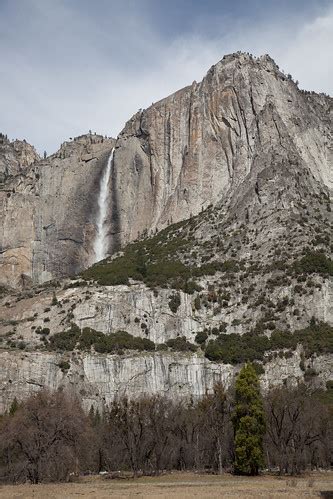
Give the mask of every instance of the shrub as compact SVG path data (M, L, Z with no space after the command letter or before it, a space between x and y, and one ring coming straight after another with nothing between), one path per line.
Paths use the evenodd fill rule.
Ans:
M155 343L148 339L133 336L125 331L119 331L110 334L106 334L87 327L81 331L74 323L69 330L53 335L50 339L49 347L53 350L70 351L76 348L85 351L90 351L92 347L99 353L118 353L122 350L155 351Z
M225 363L235 364L242 363L246 361L263 360L264 354L269 348L269 339L265 336L256 335L248 333L241 335L233 333L234 334L220 334L216 340L210 340L205 349L205 355L209 360L216 361L222 361Z
M188 351L195 352L198 348L193 344L187 341L185 337L184 336L182 337L178 336L177 338L173 339L169 339L166 343L167 346L173 351Z
M51 305L52 306L56 306L58 304L58 300L54 291L52 300Z
M67 361L62 361L58 363L58 367L60 368L62 372L65 372L70 369L70 363Z
M329 353L333 353L333 327L325 323L319 323L293 333L286 331L274 331L269 338L257 332L249 332L242 335L234 334L221 334L214 340L210 340L206 346L205 351L205 356L210 360L234 364L257 360L264 360L264 356L266 352L274 350L295 350L299 343L303 346L305 356L308 358L315 352L319 354ZM299 366L304 369L304 359Z
M74 323L69 330L54 334L50 339L50 349L55 350L72 351L75 347L79 338L80 334L80 329Z
M201 309L201 300L199 295L197 295L194 300L194 307L196 311L197 309L197 311Z
M157 344L156 346L156 350L159 351L166 351L168 350L168 346L164 343L160 343L162 344Z
M208 337L208 334L206 332L202 331L201 331L196 334L195 339L196 343L200 344L201 345L205 343Z
M309 380L317 375L317 373L315 369L313 368L309 368L305 370L304 374L304 378L307 380Z
M333 392L333 380L328 380L326 383L326 389L328 390L332 390Z
M295 263L295 268L296 272L301 273L312 273L333 275L333 263L331 259L327 257L323 252L319 251L313 252L308 252L300 261Z
M217 271L231 273L238 272L244 264L235 260L228 260L224 262L215 261L197 266L191 265L182 261L183 256L186 249L191 249L192 237L189 231L180 232L180 228L191 224L186 221L169 226L153 237L132 243L125 247L122 255L112 259L99 262L82 273L81 277L85 280L93 280L102 285L110 285L129 284L129 279L140 280L153 289L157 287L169 287L175 289L180 289L189 294L202 290L195 279L205 275L214 275Z
M257 362L253 362L252 365L257 375L259 376L265 373L265 370L263 365Z
M180 293L175 293L169 297L169 306L170 310L174 313L176 313L181 303Z

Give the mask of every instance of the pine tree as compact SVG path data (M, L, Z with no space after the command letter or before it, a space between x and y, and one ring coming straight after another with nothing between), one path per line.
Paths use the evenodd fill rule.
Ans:
M236 474L253 475L257 475L260 467L264 465L263 450L263 437L265 430L265 426L264 413L258 377L254 368L251 364L246 364L241 370L236 381L235 404L235 409L233 414L234 436L235 453L234 470Z
M9 410L9 413L12 417L15 414L19 407L19 404L16 398L17 397L15 397L12 402Z

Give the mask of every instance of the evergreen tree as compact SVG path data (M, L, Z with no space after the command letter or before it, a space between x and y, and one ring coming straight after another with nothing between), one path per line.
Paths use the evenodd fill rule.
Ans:
M19 407L19 404L16 398L17 397L15 397L11 404L9 411L9 413L12 417L15 414Z
M141 248L140 247L137 254L137 258L136 269L138 272L143 278L147 276L147 271L146 256L144 250Z
M246 364L241 370L236 380L235 407L233 415L235 453L234 466L234 470L236 474L257 475L260 467L264 465L263 452L263 437L265 430L265 425L263 405L257 373L251 364Z

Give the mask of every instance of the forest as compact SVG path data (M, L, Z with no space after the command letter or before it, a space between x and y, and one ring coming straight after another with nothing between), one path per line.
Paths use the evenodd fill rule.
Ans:
M326 391L313 391L307 384L291 388L280 386L262 395L256 370L252 364L245 364L231 388L227 390L218 382L212 392L199 399L173 400L164 395L142 396L131 400L122 396L101 410L92 407L86 412L76 397L64 391L50 392L40 391L22 403L14 399L8 412L0 417L0 478L3 483L32 483L66 481L71 476L104 472L129 471L135 476L153 475L172 470L195 470L221 474L227 472L243 475L255 475L265 472L294 475L309 470L327 468L332 464L332 432L333 428L332 383L328 382Z

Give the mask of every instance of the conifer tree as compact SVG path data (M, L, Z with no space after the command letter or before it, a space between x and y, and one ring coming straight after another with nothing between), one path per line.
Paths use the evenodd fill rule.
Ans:
M236 474L253 475L257 475L260 467L264 465L263 452L263 437L265 430L265 425L263 405L257 373L251 364L246 364L241 370L236 380L235 407L233 415L235 455L234 464L234 470Z
M15 414L19 407L19 404L16 397L15 397L12 402L9 410L9 413L11 416Z

